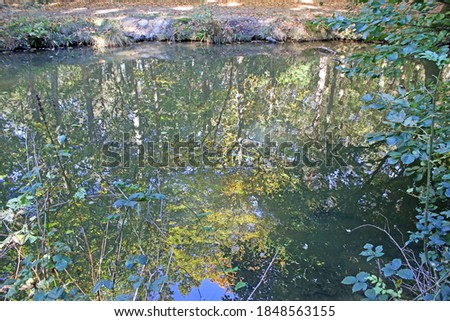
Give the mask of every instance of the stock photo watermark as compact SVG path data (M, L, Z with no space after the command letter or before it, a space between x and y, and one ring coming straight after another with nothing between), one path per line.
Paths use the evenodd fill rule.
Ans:
M178 134L172 136L172 139L160 140L152 140L140 142L133 141L131 133L124 132L120 141L106 141L102 147L102 166L108 168L128 168L137 164L141 169L148 166L156 168L178 168L223 167L227 168L244 167L254 167L259 165L270 166L282 166L286 168L307 167L319 167L348 166L341 153L344 147L343 142L335 140L332 133L326 133L321 140L310 140L300 143L295 143L291 141L273 141L270 134L265 135L262 142L248 139L240 139L228 144L217 143L212 147L191 135L183 138Z

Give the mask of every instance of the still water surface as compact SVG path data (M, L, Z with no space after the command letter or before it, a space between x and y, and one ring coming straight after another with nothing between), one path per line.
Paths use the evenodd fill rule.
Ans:
M345 300L360 299L340 283L343 277L371 268L358 254L366 242L384 245L387 256L396 254L383 235L370 229L350 230L367 223L397 227L404 232L411 228L415 203L402 192L410 182L378 166L383 157L381 147L367 145L365 136L382 128L381 116L360 110L362 96L383 86L394 86L383 80L347 79L335 68L344 57L357 49L355 44L324 44L339 52L335 57L317 50L323 43L275 46L262 44L223 46L149 44L100 53L84 50L46 52L2 56L0 73L1 147L2 206L17 193L18 179L26 172L27 146L45 150L43 115L47 119L53 134L62 140L64 165L75 188L86 191L87 197L82 208L96 266L102 253L103 278L108 279L116 267L115 283L125 299L132 297L130 272L139 275L139 266L129 264L130 255L145 255L148 259L148 287L137 299L186 300L246 300L269 268L260 287L253 294L253 300ZM49 226L72 248L72 273L89 288L89 270L77 224L55 194ZM109 229L105 250L101 251L106 223ZM36 96L40 96L44 111L40 111Z

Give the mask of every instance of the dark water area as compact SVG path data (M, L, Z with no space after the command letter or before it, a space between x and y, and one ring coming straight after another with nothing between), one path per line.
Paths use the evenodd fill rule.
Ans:
M395 248L381 232L368 228L352 230L366 223L390 229L397 237L413 228L416 202L403 192L411 184L398 169L381 166L385 151L382 146L368 144L364 135L380 131L383 126L381 114L361 110L363 94L396 86L387 80L348 79L336 69L346 56L362 48L355 44L310 43L285 45L253 44L226 46L148 44L98 53L86 49L0 56L1 154L0 158L1 204L4 209L10 199L18 195L22 176L48 153L49 135L59 142L59 155L80 205L96 268L103 267L102 277L108 279L115 268L115 284L125 299L131 299L134 293L132 284L143 275L130 257L146 256L147 290L137 296L142 300L246 300L261 280L261 284L252 296L253 300L355 300L360 298L339 282L346 276L373 268L359 255L365 242L384 246L387 257L396 255ZM91 281L77 223L63 196L51 194L47 227L54 230L54 237L71 248L71 272L86 288ZM404 77L418 77L417 65L405 66ZM15 263L1 258L0 274ZM323 51L323 46L331 47L338 55ZM54 183L60 181L55 172ZM117 292L106 298L114 299Z

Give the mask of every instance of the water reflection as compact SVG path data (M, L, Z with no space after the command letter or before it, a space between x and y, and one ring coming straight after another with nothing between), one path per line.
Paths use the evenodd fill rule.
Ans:
M171 287L173 294L172 298L176 301L220 301L225 298L230 299L230 300L234 299L234 294L231 292L227 292L217 284L212 282L209 280L205 280L201 282L200 286L196 288L191 290L187 295L183 295L180 293L175 285Z
M366 145L364 135L382 126L377 115L360 111L360 99L366 92L387 85L380 81L348 81L335 68L342 57L327 56L314 49L321 44L276 46L256 45L209 47L194 45L161 46L153 44L100 54L84 50L6 57L0 73L0 96L3 152L1 156L2 204L18 193L18 179L37 163L47 172L53 189L62 184L55 159L45 164L50 135L59 140L59 154L69 182L80 201L74 206L63 193L54 193L48 201L48 219L55 239L70 245L73 263L69 270L90 293L92 278L112 279L116 287L103 298L151 300L229 299L246 300L263 277L276 252L277 257L252 299L258 300L300 300L355 299L340 283L343 276L368 268L357 256L366 239L385 241L377 232L362 230L350 234L345 231L367 222L385 225L388 220L407 230L414 213L414 202L399 191L409 182L378 166L383 156L381 148ZM202 156L204 149L167 146L173 166L156 167L150 162L138 162L142 146L152 141L160 147L177 135L187 141L189 136L213 151L230 150L216 157L214 166L194 165L180 166L180 162ZM92 251L93 263L86 260L78 215L82 215ZM104 152L106 142L117 142L118 165L105 167L103 162L116 158ZM356 46L326 44L345 56ZM327 153L328 137L332 137L339 148ZM304 145L309 142L306 160L290 167L284 164L305 159ZM416 76L415 66L406 66L405 75ZM268 147L275 156L268 159L261 157ZM146 152L159 160L165 155L155 149L155 153ZM2 272L13 263L2 259ZM338 162L334 152L342 156L346 164ZM231 156L235 162L230 165L224 155ZM33 154L32 150L44 151L41 156ZM268 133L273 144L266 145Z

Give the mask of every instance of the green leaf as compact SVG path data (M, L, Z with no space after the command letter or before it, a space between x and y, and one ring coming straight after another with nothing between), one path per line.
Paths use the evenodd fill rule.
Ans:
M234 290L236 291L247 286L247 283L243 282L239 282L235 285Z
M99 290L103 285L103 280L98 281L96 284L95 284L93 288L92 293L95 293L99 291Z
M363 101L367 103L368 102L372 101L373 99L372 95L371 94L367 94L363 96L362 99Z
M138 281L133 284L133 290L135 291L140 287L144 280L144 278L140 278Z
M413 127L417 125L417 124L420 120L420 118L416 116L411 116L404 120L404 122L403 125L407 127Z
M136 255L136 262L139 264L143 265L147 264L148 260L147 256L142 255L138 255L137 257Z
M366 281L366 280L370 275L368 273L364 272L361 272L356 275L356 279L360 282L362 282Z
M64 271L67 267L68 265L72 263L71 259L69 257L62 255L59 254L52 257L53 262L55 262L55 268L59 271Z
M153 282L151 283L146 283L145 285L147 289L148 290L153 292L158 291L163 283L167 281L167 276L164 275L160 277Z
M347 285L352 285L356 283L357 282L357 278L353 276L348 276L344 278L341 282L342 284Z
M214 213L212 212L206 212L204 213L195 215L199 218L200 218L208 216Z
M37 291L34 296L33 299L35 301L44 301L46 297L46 296L45 292L41 291Z
M385 277L389 277L395 274L395 270L393 269L391 265L387 264L389 265L386 265L386 266L382 268L382 272L383 272Z
M387 138L386 141L389 146L394 146L398 144L401 140L402 139L398 136L391 136Z
M388 57L386 57L389 62L392 62L398 60L399 56L397 52L393 52L395 53L392 53L388 55L386 56Z
M394 259L391 264L391 265L394 270L398 270L401 266L402 263L401 259Z
M56 300L61 298L64 294L65 293L63 288L57 287L55 288L47 294L47 298L48 298L52 300Z
M69 150L59 150L58 153L59 156L64 157L70 157L71 155Z
M403 279L408 280L413 280L414 278L414 276L411 270L409 269L401 269L403 270L399 270L396 274Z
M59 137L58 135L58 140L60 144L63 144L66 139L66 135L60 135Z
M367 298L372 301L375 301L377 296L377 294L375 290L373 289L369 289L364 292L364 293Z
M355 292L362 291L360 290L364 291L366 290L368 286L367 283L363 282L357 282L353 285L352 290L353 294Z
M117 301L128 301L132 300L133 296L130 294L121 294L117 296L114 300Z
M375 249L375 253L378 258L379 254L380 256L384 255L383 250L383 246L381 245L377 246Z
M82 200L85 199L85 198L87 194L86 190L83 188L79 188L75 194L74 195L74 199L78 200Z
M144 199L144 195L145 197L144 193L135 193L131 195L130 195L128 199L129 201L136 200L140 200Z
M152 194L151 193L150 198L155 199L162 200L166 199L166 196L162 194Z
M135 281L139 280L139 276L132 274L128 277L127 281L128 280L130 282L137 282Z
M410 44L406 46L405 46L402 51L404 55L408 55L414 52L416 49L415 45Z
M366 243L363 247L364 249L371 250L373 249L373 245L369 243Z
M407 153L409 154L404 154L401 156L401 160L405 165L409 165L413 163L417 158L415 155L411 154Z
M134 258L132 258L128 259L125 263L125 267L129 270L134 266Z
M109 280L104 280L103 285L106 288L111 290L111 288L112 290L114 285L113 281Z
M402 110L398 112L394 111L389 112L386 117L387 120L394 123L402 123L404 122L406 118L406 114L404 110L402 108Z
M231 273L239 271L239 268L237 267L233 267L235 268L229 268L224 271L226 273Z
M102 279L97 282L93 288L92 293L94 293L98 292L101 288L102 287L104 287L111 290L111 288L112 290L114 285L113 282L110 280L104 280Z

